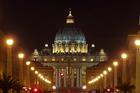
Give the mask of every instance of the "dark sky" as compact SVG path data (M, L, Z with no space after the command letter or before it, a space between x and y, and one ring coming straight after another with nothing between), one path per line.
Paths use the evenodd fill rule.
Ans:
M122 47L126 46L127 36L129 34L133 34L137 33L138 29L138 17L140 13L140 2L134 2L134 0L129 1L129 0L124 1L124 0L118 1L120 0L90 0L92 1L84 0L63 0L65 1L58 0L56 0L60 2L50 2L46 0L1 0L0 13L1 26L2 30L6 32L7 33L13 33L18 39L18 41L22 47L23 47L27 50L31 51L35 48L40 48L38 49L43 48L45 43L52 44L56 33L65 23L66 16L68 15L68 11L70 7L72 10L72 14L74 15L76 23L75 25L80 28L85 35L88 43L90 44L93 43L96 45L96 49L104 48L107 52L110 52L118 50Z

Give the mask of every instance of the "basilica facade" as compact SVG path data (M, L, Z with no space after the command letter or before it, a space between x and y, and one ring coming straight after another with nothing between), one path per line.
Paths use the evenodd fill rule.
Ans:
M66 23L63 29L61 29L57 32L55 38L51 48L48 44L45 44L45 47L41 50L39 50L35 49L31 56L31 61L35 63L37 62L40 63L43 68L47 67L51 67L53 68L52 77L46 74L46 76L49 80L51 78L53 85L55 85L57 89L62 88L83 88L81 87L87 84L86 75L87 74L86 69L89 67L95 66L103 62L106 62L107 60L107 55L102 48L99 52L94 53L94 49L95 45L94 44L88 45L90 44L87 44L85 35L84 34L79 28L75 27L75 20L70 10L66 20ZM45 74L45 69L44 72Z

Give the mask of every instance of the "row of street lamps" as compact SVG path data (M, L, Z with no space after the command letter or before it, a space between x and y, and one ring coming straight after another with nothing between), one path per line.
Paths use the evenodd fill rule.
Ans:
M93 79L92 80L88 82L88 84L92 84L97 82L98 81L102 78L104 77L104 88L108 87L107 86L106 83L107 85L107 76L109 72L112 72L112 67L110 66L105 70L101 72L103 73L101 73ZM118 61L114 61L113 63L114 69L114 86L118 85L117 84L117 71Z
M44 77L41 73L38 73L40 72L36 70L35 67L31 66L31 62L29 61L26 62L27 68L26 72L27 76L25 78L24 73L25 73L24 70L25 72L24 67L25 64L24 63L25 54L23 52L19 52L18 54L19 64L19 81L25 85L30 87L30 76L29 78L30 74L30 72L28 71L32 70L30 71L34 71L35 75L37 75L41 79L46 82L46 83L51 84L51 81L50 81ZM7 57L6 70L6 74L12 76L13 76L13 69L12 68L13 64L12 59L13 61L12 56L13 56L12 53L12 48L14 44L14 42L15 42L13 38L8 38L6 39L7 51Z
M102 71L102 73L95 77L95 78L88 82L88 84L90 84L98 82L100 82L98 81L102 78L104 78L104 83L103 81L104 86L103 84L105 90L107 87L107 82L108 84L107 79L107 74L108 76L109 72L112 72L112 68L110 65L106 70ZM114 77L113 75L114 79L113 78L114 82L114 86L113 84L114 89L114 93L116 91L117 92L120 90L116 89L116 87L118 84L118 71L117 73L118 69L117 68L119 64L118 61L113 61L114 71ZM124 62L123 61L123 66L122 77L123 83L126 82L126 60L128 56L126 53L122 53L121 55L121 59L122 58ZM111 77L112 79L112 76L109 76L109 79ZM111 78L110 81L112 80Z
M140 39L136 39L134 42L134 43L136 47L136 84L135 82L136 92L134 93L140 93L140 87L139 89L140 83ZM129 56L125 53L123 53L122 52L121 57L123 61L122 70L122 81L123 83L127 82L126 67L126 61L128 57ZM100 75L88 82L88 84L91 84L96 82L103 77L104 77L104 84L105 82L104 86L106 89L106 82L107 84L106 80L106 76L108 73L109 72L113 71L112 70L112 68L110 67L108 67L108 71L106 70L103 71ZM114 89L116 85L117 87L117 76L118 78L117 74L117 70L118 62L116 61L113 62L114 68Z
M30 68L31 71L34 71L35 75L38 75L36 76L40 77L40 79L44 80L46 83L51 84L51 81L50 81L43 76L38 70L36 70L34 66L29 66L32 64L30 63L32 62L28 61L27 60L26 65L31 67Z

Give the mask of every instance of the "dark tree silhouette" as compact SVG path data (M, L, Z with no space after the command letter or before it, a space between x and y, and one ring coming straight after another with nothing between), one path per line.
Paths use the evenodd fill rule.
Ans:
M129 82L125 82L125 83L120 84L117 88L122 91L124 92L122 93L132 93L132 89L134 89L136 87Z
M8 93L9 90L15 88L17 85L17 80L13 79L12 77L7 75L4 73L3 72L2 78L0 80L0 89L2 89L3 93Z
M18 80L13 88L14 91L15 89L16 93L20 93L20 90L24 89L23 88L23 86Z

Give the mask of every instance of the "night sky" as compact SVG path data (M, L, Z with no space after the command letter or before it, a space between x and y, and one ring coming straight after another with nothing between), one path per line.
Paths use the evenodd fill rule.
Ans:
M89 1L87 0L84 2L80 0L63 0L65 1L58 0L56 0L61 2L50 2L46 0L1 0L0 3L0 24L1 30L5 33L11 33L15 35L18 40L18 42L24 49L29 51L33 51L35 48L40 49L45 46L44 45L45 43L52 44L54 40L56 32L61 28L62 28L65 23L66 17L68 13L69 8L71 8L73 16L74 16L75 20L75 25L80 28L85 35L87 40L88 45L89 44L93 43L96 45L96 49L104 48L108 53L112 53L113 51L117 51L121 49L126 46L127 36L129 34L136 34L138 31L138 17L140 14L140 2L134 2L134 0L130 0L132 1L130 2L127 0L126 1L120 0L122 1L116 0L93 0Z

